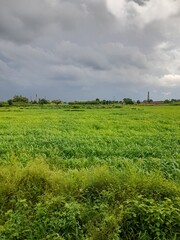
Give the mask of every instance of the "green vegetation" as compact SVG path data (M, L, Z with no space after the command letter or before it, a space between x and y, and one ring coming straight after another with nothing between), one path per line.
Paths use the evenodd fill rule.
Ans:
M0 103L0 107L15 106L22 107L35 105L37 106L44 105L48 105L51 107L54 105L62 105L59 107L64 107L64 102L59 99L49 100L45 98L38 98L36 93L36 99L32 100L33 99L29 100L28 98L21 95L16 95L12 98ZM139 104L142 102L139 100L135 101L130 98L123 98L125 99L116 101L114 96L114 100L99 100L101 99L97 98L94 100L80 101L76 101L65 103L65 104L70 106L87 107L97 106L101 107L105 107L109 106L111 107L116 105L117 107L121 104L130 105L135 104ZM172 105L180 105L180 99L173 99L169 100L167 99L163 101L154 101L151 99L147 99L149 100L144 100L141 105L161 105L165 104Z
M162 240L180 240L180 106L143 106L139 105L121 106L109 106L109 108L84 107L79 105L60 106L55 103L55 107L47 108L43 106L39 107L34 106L16 107L0 107L0 239L5 240L27 239L82 240L149 240L153 239Z
M125 104L134 104L133 100L129 98L124 98L123 101ZM139 103L139 102L138 101L138 103Z

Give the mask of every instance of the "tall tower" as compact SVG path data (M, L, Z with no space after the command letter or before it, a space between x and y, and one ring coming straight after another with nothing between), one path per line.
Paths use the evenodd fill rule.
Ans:
M149 92L148 90L147 101L148 102L150 102L150 97Z

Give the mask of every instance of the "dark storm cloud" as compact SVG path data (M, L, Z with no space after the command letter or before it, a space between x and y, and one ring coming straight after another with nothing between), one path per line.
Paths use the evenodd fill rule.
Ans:
M108 23L110 29L110 20L111 16L106 10L106 6L104 1L91 1L88 3L82 0L76 1L65 1L61 0L57 1L37 0L38 1L17 0L12 2L11 0L1 0L0 17L0 34L1 38L19 43L26 43L34 41L38 38L45 37L53 33L54 37L62 35L62 40L64 35L72 35L76 38L80 38L84 36L77 36L80 34L87 34L87 30L89 31L88 34L92 34L97 32L101 27L101 31L106 30Z
M117 94L119 98L127 95L136 98L144 98L148 90L154 93L154 98L177 95L180 84L180 47L179 38L180 30L176 23L180 20L180 2L172 0L149 1L135 0L57 0L0 0L0 72L1 90L0 97L6 98L11 97L10 94L25 93L30 96L38 92L44 96L51 98L62 97L71 100L78 97L90 99L94 97L110 98Z

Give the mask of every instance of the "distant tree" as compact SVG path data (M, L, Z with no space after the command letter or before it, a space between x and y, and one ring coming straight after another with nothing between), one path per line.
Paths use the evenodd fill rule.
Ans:
M43 98L41 99L39 99L38 103L41 104L48 104L49 102L47 99Z
M33 100L32 99L31 104L37 104L39 103L35 100Z
M59 104L63 103L62 102L62 101L58 99L56 100L52 100L51 102L58 105Z
M140 104L141 103L140 100L137 100L137 104Z
M133 100L129 98L124 98L123 101L125 104L134 104Z
M166 104L170 103L170 100L167 99L163 102Z
M11 106L13 105L13 101L14 100L11 99L7 100L7 101L10 107Z
M13 102L29 103L27 102L29 102L28 98L20 95L15 95L12 99Z
M0 102L0 107L3 107L5 105L4 102Z

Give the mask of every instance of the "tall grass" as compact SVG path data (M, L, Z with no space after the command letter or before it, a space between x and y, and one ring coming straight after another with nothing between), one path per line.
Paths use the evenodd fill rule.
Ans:
M140 172L136 165L126 163L122 169L112 169L106 166L97 166L87 169L51 170L48 165L42 160L31 161L26 167L21 167L18 163L14 163L10 166L5 166L0 168L1 175L0 196L0 233L1 239L175 239L180 237L180 188L179 183L166 179L158 172L154 171L150 175L146 172Z

